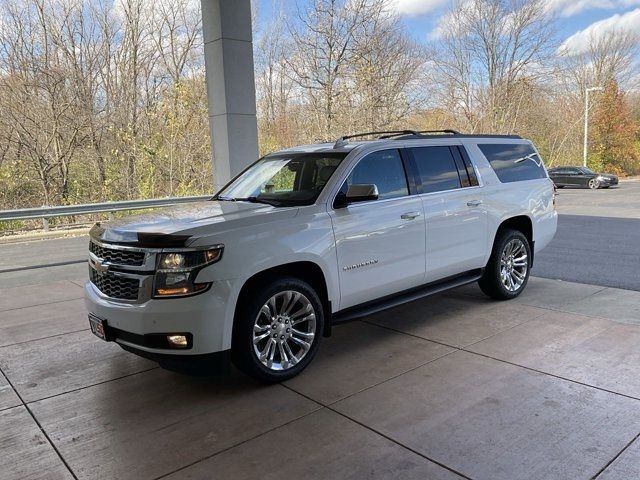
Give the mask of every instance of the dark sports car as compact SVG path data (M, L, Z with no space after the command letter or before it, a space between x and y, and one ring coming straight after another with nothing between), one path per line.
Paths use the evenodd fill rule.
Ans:
M606 188L618 184L618 176L607 174L599 174L586 167L563 167L550 168L548 171L550 177L558 188L569 187L586 187L591 189Z

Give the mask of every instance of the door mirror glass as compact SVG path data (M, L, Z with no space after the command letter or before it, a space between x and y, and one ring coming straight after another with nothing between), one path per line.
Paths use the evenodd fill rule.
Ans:
M347 193L340 192L336 197L334 207L337 208L343 208L352 203L364 202L367 201L378 200L379 196L377 186L374 184L353 184L348 187Z
M346 199L348 203L360 202L364 201L377 200L379 196L377 186L374 184L351 184L347 190Z

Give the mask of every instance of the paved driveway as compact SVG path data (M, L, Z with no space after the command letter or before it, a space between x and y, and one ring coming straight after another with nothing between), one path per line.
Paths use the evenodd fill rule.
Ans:
M331 339L324 339L316 361L299 377L280 385L262 386L235 372L229 378L197 378L173 374L92 336L87 329L80 279L0 290L0 470L2 479L147 479L360 478L403 479L631 479L640 477L640 351L640 293L532 277L528 290L517 300L501 304L484 298L473 285L336 328Z

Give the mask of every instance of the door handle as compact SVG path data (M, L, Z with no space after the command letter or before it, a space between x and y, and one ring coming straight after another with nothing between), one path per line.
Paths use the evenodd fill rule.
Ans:
M406 220L412 220L420 216L422 214L419 212L408 212L401 215L401 219Z
M472 207L476 207L482 204L483 202L479 200L473 200L467 202L467 206Z

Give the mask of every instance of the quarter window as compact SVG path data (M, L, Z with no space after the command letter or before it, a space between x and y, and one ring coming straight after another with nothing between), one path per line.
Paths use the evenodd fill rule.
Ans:
M342 186L341 191L346 194L349 186L355 184L376 184L378 191L379 199L399 197L408 195L408 189L407 180L402 160L397 150L393 149L374 152L361 159Z
M410 149L413 155L422 185L422 193L426 193L456 189L461 187L460 179L457 166L449 146L431 146L429 147L420 147Z
M499 179L503 183L507 182L522 181L542 178L546 178L547 176L541 159L530 144L522 143L518 144L479 144L478 146L487 159L490 163Z

